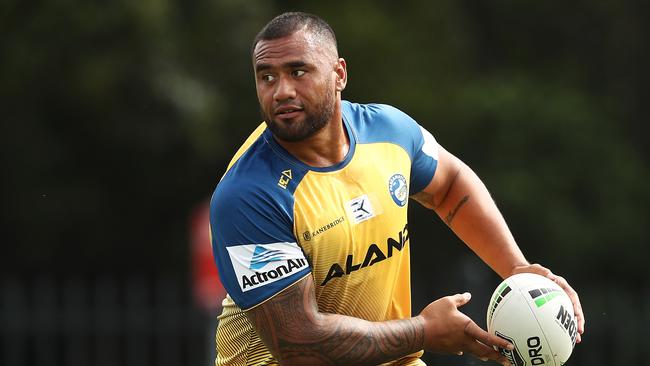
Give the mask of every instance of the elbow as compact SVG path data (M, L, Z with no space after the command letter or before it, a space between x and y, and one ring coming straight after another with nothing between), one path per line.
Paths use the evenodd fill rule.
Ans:
M324 347L330 337L326 335L328 327L331 323L324 314L316 313L312 313L300 327L296 327L292 333L291 337L278 346L276 357L281 365L293 366L330 365L334 364Z

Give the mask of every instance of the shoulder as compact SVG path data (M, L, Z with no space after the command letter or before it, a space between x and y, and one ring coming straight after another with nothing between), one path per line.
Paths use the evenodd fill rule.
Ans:
M226 244L238 244L231 242L230 237L236 237L240 240L254 242L274 241L283 238L287 239L287 229L293 226L293 209L295 188L303 174L276 153L261 134L257 139L249 144L245 151L239 151L216 187L212 196L210 207L211 222L215 231L234 234L224 238Z
M265 128L266 124L262 123L247 139L231 160L215 191L216 195L227 200L250 199L252 193L258 193L254 196L265 195L276 197L287 197L292 195L294 190L297 179L293 179L297 167L286 159L278 150L278 146L273 144L271 133Z
M423 133L421 127L414 119L404 112L397 108L386 104L362 104L343 101L342 108L344 117L356 132L359 143L370 143L385 142L397 144L401 146L408 152L410 157L421 147L423 140Z
M223 232L240 231L236 237L245 236L241 240L255 242L274 241L286 235L286 228L293 226L293 208L294 198L292 190L283 187L282 183L287 180L281 169L274 169L273 164L266 159L256 159L250 162L251 158L244 156L226 173L215 189L210 204L210 215L212 224ZM225 242L229 244L237 244L226 238Z
M361 127L368 127L368 125L379 124L385 127L402 127L406 124L411 124L416 122L408 114L393 106L386 104L373 103L367 104L363 104L346 101L342 101L342 107L344 116L348 117L350 122Z

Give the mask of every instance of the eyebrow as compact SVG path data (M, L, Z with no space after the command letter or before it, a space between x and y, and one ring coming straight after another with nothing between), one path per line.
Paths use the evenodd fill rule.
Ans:
M280 66L283 68L296 68L308 66L307 62L301 61L291 61L285 63ZM260 63L262 64L257 64L255 67L255 71L258 72L267 70L273 68L273 65L266 63Z

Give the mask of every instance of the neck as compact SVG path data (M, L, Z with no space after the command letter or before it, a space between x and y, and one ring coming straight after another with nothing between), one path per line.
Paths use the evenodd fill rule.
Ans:
M312 136L304 140L296 142L289 142L275 138L278 143L285 148L288 152L301 161L306 164L313 167L326 167L334 165L344 160L349 150L350 145L349 141L349 137L343 123L340 103L331 119L326 126Z

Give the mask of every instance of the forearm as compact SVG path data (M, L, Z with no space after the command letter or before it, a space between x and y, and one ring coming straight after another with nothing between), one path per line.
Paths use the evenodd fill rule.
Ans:
M272 303L260 309L255 309L249 313L249 317L254 323L256 329L264 329L259 333L267 347L282 364L299 365L352 365L377 364L397 359L422 349L424 340L424 321L418 317L408 319L380 322L372 322L352 317L337 314L319 313L306 293L313 290L313 281L307 281L303 286L293 286L275 297ZM304 293L295 294L296 290Z
M504 219L485 186L476 174L462 162L444 198L434 210L456 234L463 241L485 262L503 278L510 275L514 267L529 264L518 247Z
M417 352L423 348L424 331L422 322L417 318L380 322L370 322L357 318L335 314L321 314L322 319L312 326L310 332L298 335L285 333L280 339L279 348L283 351L282 360L288 360L293 357L295 362L301 360L306 362L296 362L293 364L307 364L312 365L320 363L331 365L375 365L400 358L409 354Z

